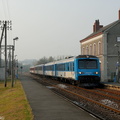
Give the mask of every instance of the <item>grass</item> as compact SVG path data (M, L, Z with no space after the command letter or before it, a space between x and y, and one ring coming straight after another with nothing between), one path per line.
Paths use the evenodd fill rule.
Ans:
M27 100L24 92L20 81L18 80L17 80L13 88L11 88L11 81L8 81L7 83L7 87L4 87L4 83L2 82L0 82L0 120L33 120L33 116L32 111L29 104Z

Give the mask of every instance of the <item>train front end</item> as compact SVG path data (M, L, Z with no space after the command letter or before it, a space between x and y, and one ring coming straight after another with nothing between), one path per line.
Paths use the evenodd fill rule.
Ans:
M100 63L98 58L94 56L88 55L83 55L76 57L75 62L75 75L76 79L78 82L78 83L86 85L96 85L100 83Z

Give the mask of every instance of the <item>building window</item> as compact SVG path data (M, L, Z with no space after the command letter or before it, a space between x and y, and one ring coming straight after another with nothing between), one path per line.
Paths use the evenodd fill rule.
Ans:
M98 55L101 55L102 53L102 45L100 41L98 43Z
M117 37L117 42L120 42L120 37Z
M87 45L86 50L86 55L90 54L89 53L89 49Z
M83 46L82 51L83 56L85 54L85 50Z
M90 44L89 49L89 54L92 55L92 44Z
M97 54L96 49L96 44L94 42L93 49L94 47L93 52L96 57L96 52Z

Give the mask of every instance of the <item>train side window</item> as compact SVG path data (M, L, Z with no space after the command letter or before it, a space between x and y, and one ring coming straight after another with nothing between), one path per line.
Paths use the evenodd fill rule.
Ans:
M50 65L45 67L46 70L51 70L52 72L54 68L53 65Z
M65 64L58 64L57 66L57 70L62 71L66 70L65 69Z
M73 64L69 63L70 67L70 71L72 71L72 66L71 65Z
M65 70L68 71L69 71L69 63L65 63L66 67L65 65Z
M42 70L42 66L41 67L40 65L39 70Z
M70 71L74 71L74 63L72 61L70 64L69 62Z
M74 70L74 62L73 64L73 72Z
M68 71L68 63L65 63L65 70Z
M68 65L68 72L70 70L69 67L69 62Z
M75 70L74 69L74 65L72 61L71 63L71 71Z

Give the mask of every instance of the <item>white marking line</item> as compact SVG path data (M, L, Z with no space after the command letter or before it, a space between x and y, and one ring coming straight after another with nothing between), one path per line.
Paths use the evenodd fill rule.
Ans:
M89 115L93 117L96 118L93 114L92 114Z

